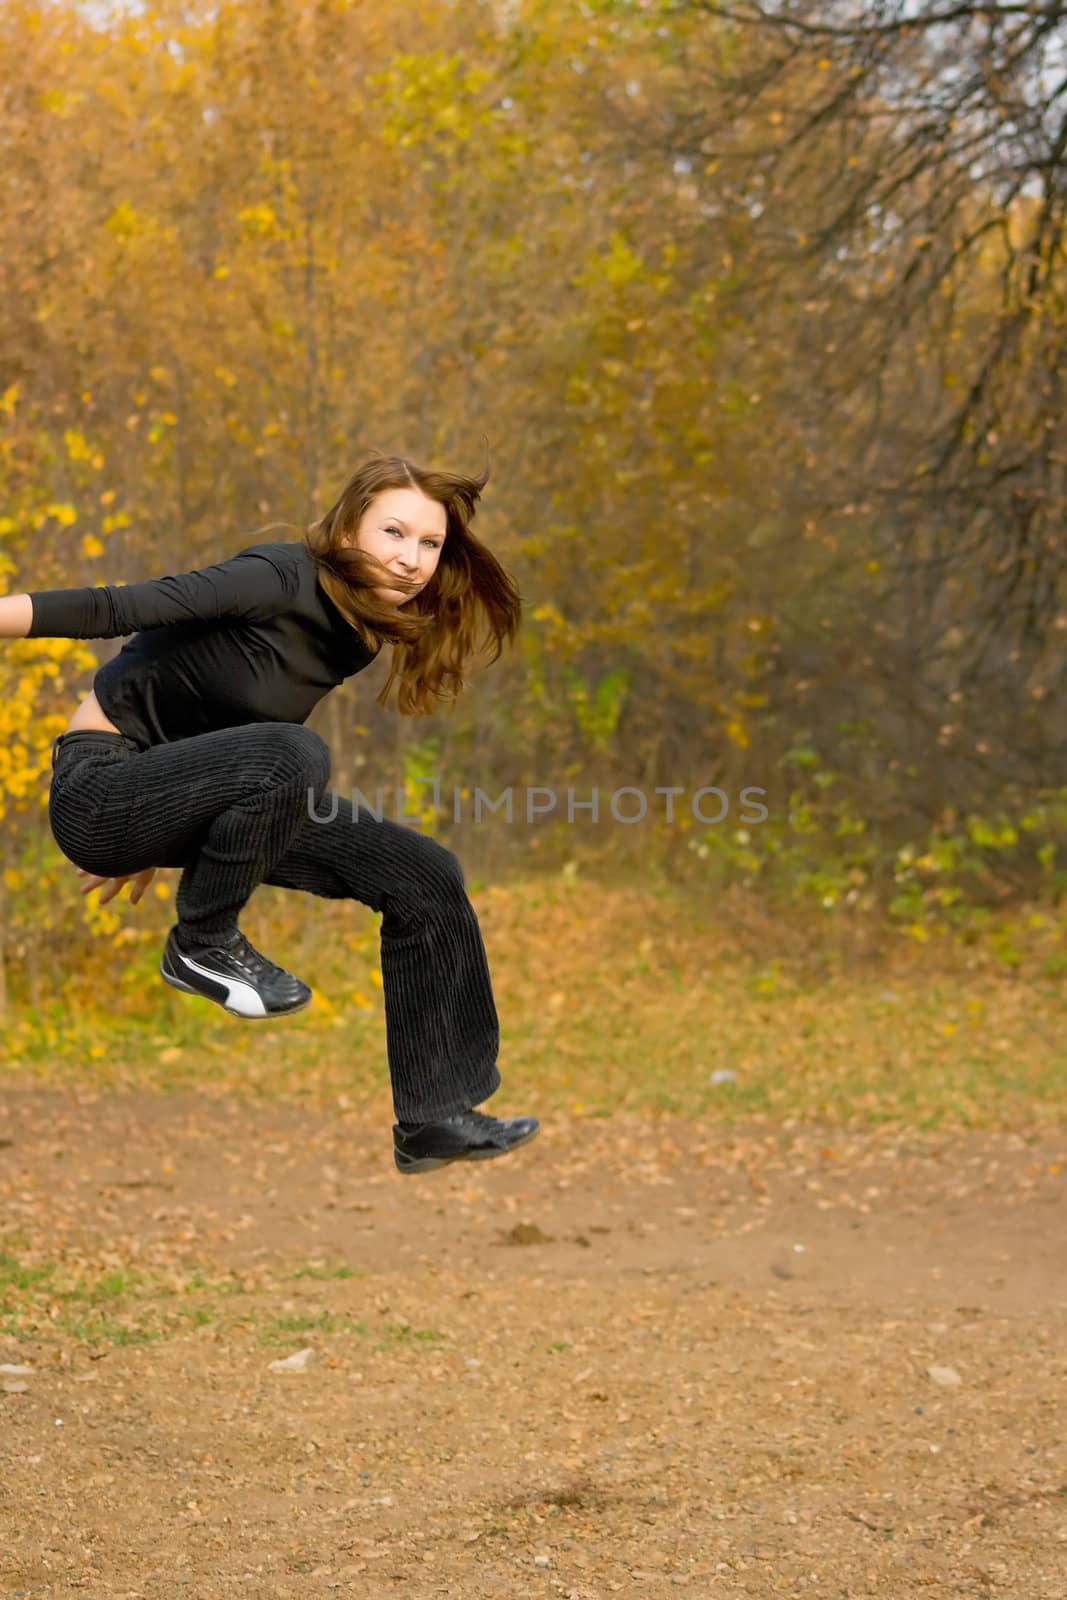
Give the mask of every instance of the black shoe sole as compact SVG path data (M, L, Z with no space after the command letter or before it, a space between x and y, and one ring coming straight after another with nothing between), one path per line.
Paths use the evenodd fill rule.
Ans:
M472 1148L447 1157L415 1157L407 1155L394 1147L394 1159L397 1170L405 1175L413 1175L438 1169L459 1161L485 1160L503 1157L528 1144L539 1132L541 1128L535 1127L530 1133L501 1149L484 1149Z
M181 992L205 999L219 1006L229 1014L243 1021L260 1022L291 1015L305 1008L310 1002L310 996L288 1008L268 1012L262 1017L252 1016L224 1004L221 999L194 988L167 971L161 959L160 973L165 982Z

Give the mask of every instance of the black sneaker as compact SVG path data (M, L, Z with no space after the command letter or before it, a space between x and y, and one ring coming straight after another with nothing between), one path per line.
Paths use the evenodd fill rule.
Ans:
M214 1000L231 1014L244 1018L264 1018L285 1015L303 1008L311 1000L312 991L306 984L259 953L239 931L228 944L185 950L177 941L175 928L171 929L160 964L160 972L166 982L179 990Z
M405 1175L433 1170L455 1161L492 1159L506 1154L532 1139L539 1130L539 1121L532 1117L500 1119L472 1110L444 1120L425 1124L415 1129L406 1130L394 1123L394 1155L397 1169Z

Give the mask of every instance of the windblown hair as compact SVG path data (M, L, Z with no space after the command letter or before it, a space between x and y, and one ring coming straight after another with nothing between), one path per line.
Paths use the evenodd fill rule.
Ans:
M486 652L490 663L499 658L505 641L513 640L521 620L521 598L513 581L493 555L469 532L477 501L489 477L488 466L478 479L418 465L405 457L377 454L357 469L332 507L305 534L304 541L317 563L321 585L335 605L373 649L391 641L393 654L389 677L377 700L384 705L396 683L398 709L405 714L429 714L437 702L452 703L466 685L468 667L474 657ZM341 541L355 533L370 503L384 490L414 487L446 508L446 532L437 568L427 585L402 606L383 600L372 587L388 575L388 586L402 591L407 585L369 554Z

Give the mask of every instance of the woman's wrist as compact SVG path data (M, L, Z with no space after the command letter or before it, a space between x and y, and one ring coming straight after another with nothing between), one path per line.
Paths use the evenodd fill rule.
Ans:
M29 593L0 596L0 638L24 638L28 636L33 620L33 605Z

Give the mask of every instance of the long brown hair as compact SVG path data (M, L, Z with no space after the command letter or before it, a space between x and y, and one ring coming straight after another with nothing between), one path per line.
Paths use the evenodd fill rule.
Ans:
M521 599L515 584L494 556L469 532L477 501L489 477L488 467L476 478L420 466L405 457L376 454L354 472L331 509L305 532L305 543L318 564L320 584L338 609L373 649L391 641L394 647L390 675L377 700L384 705L395 682L398 708L404 714L425 714L435 710L435 702L454 702L466 684L466 669L474 656L489 651L489 663L499 659L505 640L513 640L521 620ZM342 541L355 533L369 504L386 489L414 487L446 508L446 534L437 568L428 584L400 608L377 597L372 586L387 571L374 557ZM389 586L402 591L406 583L389 573Z

